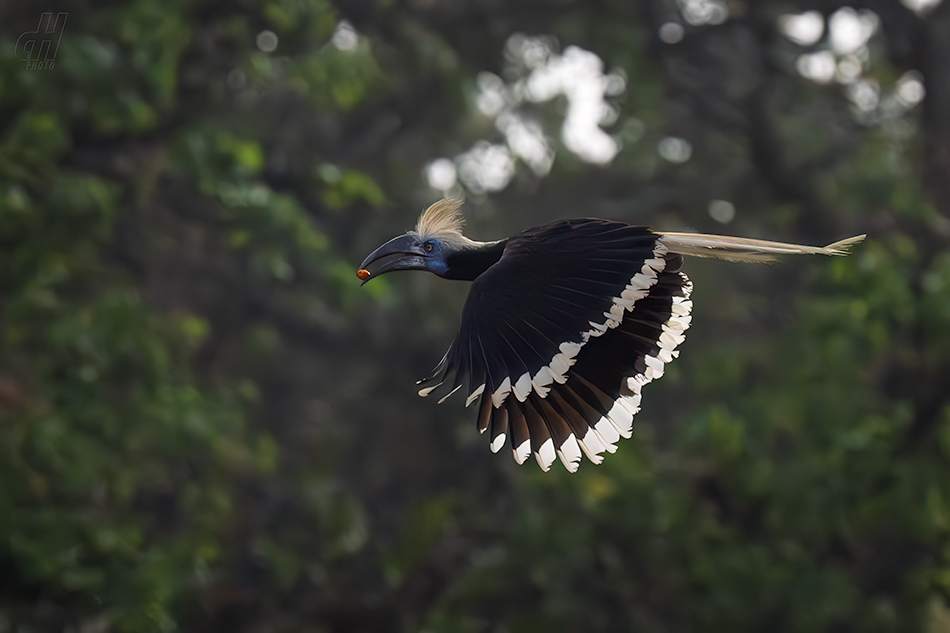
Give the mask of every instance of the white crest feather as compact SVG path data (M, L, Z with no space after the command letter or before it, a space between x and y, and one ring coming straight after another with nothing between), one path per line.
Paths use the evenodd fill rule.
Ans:
M462 236L462 229L464 225L464 218L461 212L462 200L454 198L444 198L433 204L422 213L416 225L415 231L423 240L433 237L458 241Z

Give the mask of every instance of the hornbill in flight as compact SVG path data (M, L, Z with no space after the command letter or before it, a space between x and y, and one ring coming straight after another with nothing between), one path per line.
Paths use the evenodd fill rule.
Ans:
M472 281L456 339L430 375L418 382L421 397L441 388L448 397L464 387L465 406L478 402L477 426L480 432L490 431L490 450L498 452L510 436L514 459L521 465L532 453L546 472L557 457L570 472L575 472L583 454L597 465L605 452L614 452L619 438L632 436L633 416L639 411L643 386L664 374L664 365L676 357L691 320L691 282L681 270L684 254L743 262L763 262L785 254L844 255L864 234L818 248L814 247L723 236L653 231L646 227L596 219L565 220L526 230L504 240L478 243L462 235L461 201L444 198L423 212L415 229L380 246L364 260L357 274L363 282L395 270L426 270L444 278Z

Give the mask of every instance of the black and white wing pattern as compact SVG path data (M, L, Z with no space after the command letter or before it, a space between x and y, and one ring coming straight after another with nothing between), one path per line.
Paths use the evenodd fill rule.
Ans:
M643 386L663 375L664 365L674 358L690 323L690 280L680 271L682 256L669 252L658 236L647 228L600 220L568 220L523 232L509 239L501 259L474 280L464 308L458 335L432 374L419 382L423 397L438 388L450 395L465 387L466 406L479 401L478 430L490 430L491 448L496 453L510 437L515 460L520 464L533 452L541 468L547 471L557 456L571 473L577 469L583 452L593 463L601 463L605 451L613 453L620 437L630 437Z

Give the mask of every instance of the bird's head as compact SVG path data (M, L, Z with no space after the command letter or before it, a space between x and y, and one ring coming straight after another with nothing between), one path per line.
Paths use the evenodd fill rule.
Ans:
M458 265L461 253L472 252L483 248L485 244L468 239L462 234L463 218L460 211L461 201L454 199L444 199L435 203L423 212L414 230L390 240L372 252L362 263L357 275L364 283L385 273L400 270L425 270L442 277L452 277L453 265Z
M437 238L420 236L413 231L391 239L368 255L361 265L357 275L364 283L385 273L400 270L425 270L441 275L448 271L443 243Z

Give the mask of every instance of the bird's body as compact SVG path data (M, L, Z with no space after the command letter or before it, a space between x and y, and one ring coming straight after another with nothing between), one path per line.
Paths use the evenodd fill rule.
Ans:
M684 254L721 257L741 261L764 261L788 253L842 254L863 235L822 248L713 236L655 232L643 227L596 219L566 220L531 229L497 242L475 242L463 236L457 201L443 200L426 210L415 231L393 239L366 258L358 274L364 281L394 269L424 269L446 278L472 281L457 337L432 373L419 382L421 396L438 390L444 399L463 388L466 406L478 401L478 429L490 433L490 448L497 453L510 436L514 458L520 465L533 452L544 471L558 458L571 473L576 470L583 455L600 464L604 452L614 452L619 438L631 436L634 416L639 410L642 386L663 375L665 364L675 358L691 321L690 280L681 270Z

